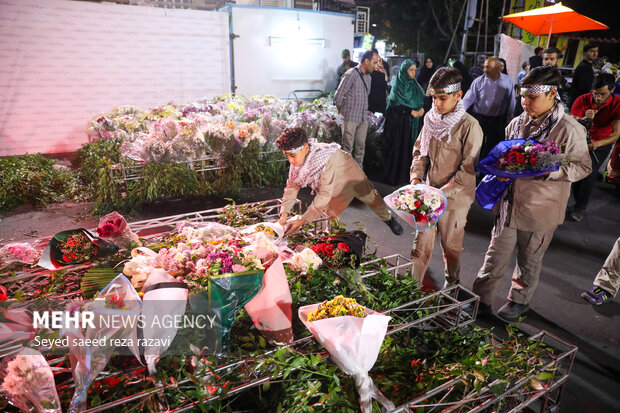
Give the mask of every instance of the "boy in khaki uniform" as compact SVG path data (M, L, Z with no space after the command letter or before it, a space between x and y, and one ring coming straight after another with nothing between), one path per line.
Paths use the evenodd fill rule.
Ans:
M515 178L508 188L506 193L496 206L497 215L490 243L482 266L473 285L473 291L480 296L479 313L491 313L491 297L510 263L515 247L517 250L517 261L512 278L512 283L507 303L496 313L505 320L514 321L527 312L529 303L536 288L542 267L542 259L552 239L556 227L563 223L572 182L580 181L591 172L591 163L588 151L585 128L565 112L557 94L561 79L560 71L551 66L542 66L531 70L521 81L521 103L525 111L506 127L507 139L534 139L542 143L552 141L559 143L562 153L570 154L571 159L568 165L561 166L559 170L541 176ZM497 178L504 181L508 178Z
M424 119L424 124L413 150L413 160L410 171L410 180L412 184L421 184L426 172L426 184L441 189L447 197L447 208L435 227L416 233L411 254L414 264L413 276L421 282L429 264L437 234L440 234L445 266L445 287L459 283L460 259L467 215L475 196L475 166L483 140L483 133L481 127L473 117L466 113L461 99L463 95L460 85L462 77L459 71L453 68L446 67L438 69L430 80L427 93L433 97L433 106Z
M381 197L351 155L341 150L340 145L314 142L310 143L304 130L299 127L285 128L276 142L276 146L284 152L290 164L289 175L284 192L279 223L283 226L288 225L286 234L295 233L304 223L311 222L319 217L325 212L331 217L338 217L355 197L370 207L388 226L394 234L399 235L403 232L402 226L398 223ZM296 200L298 191L304 186L310 186L316 195L312 203L301 217L287 222L291 210Z

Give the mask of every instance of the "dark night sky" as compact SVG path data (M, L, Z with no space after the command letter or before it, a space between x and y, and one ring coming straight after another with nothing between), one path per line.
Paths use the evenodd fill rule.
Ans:
M562 4L580 13L605 24L610 27L608 30L582 32L581 35L595 37L616 38L620 39L620 0L563 0Z

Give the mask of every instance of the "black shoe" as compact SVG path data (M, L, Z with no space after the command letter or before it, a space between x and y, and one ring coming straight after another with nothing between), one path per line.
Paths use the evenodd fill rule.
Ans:
M386 224L391 230L395 235L400 235L404 232L402 227L395 218L393 215L388 221L384 221Z
M511 301L509 301L501 307L496 314L501 318L510 321L518 321L520 317L526 313L529 309L529 306L526 304L522 304Z
M568 214L569 219L574 222L580 222L583 220L584 216L584 210L582 209L578 209L576 208Z
M492 309L491 305L485 303L479 302L477 315L485 316L490 315L492 315ZM462 307L462 310L471 316L473 312L475 307L475 303L470 303Z

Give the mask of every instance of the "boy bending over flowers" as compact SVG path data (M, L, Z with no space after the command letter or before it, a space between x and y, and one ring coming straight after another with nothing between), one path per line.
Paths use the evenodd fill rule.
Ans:
M399 235L403 233L403 228L391 214L390 210L361 169L350 155L340 149L340 145L315 142L309 142L305 131L299 127L292 127L284 130L276 142L279 149L283 151L290 164L289 177L284 192L279 223L284 226L288 224L286 235L296 232L303 224L315 220L325 211L329 217L338 217L355 197L370 207L381 220L385 222L394 234ZM308 185L316 195L312 203L300 219L294 219L287 223L287 219L294 204L299 190Z
M461 88L462 76L457 69L446 67L438 69L430 80L427 93L433 97L433 107L425 116L424 124L413 150L413 160L410 171L411 184L420 184L426 172L426 184L441 189L447 197L447 208L435 227L416 233L411 254L414 264L413 276L421 282L430 262L437 233L439 231L445 266L445 287L459 283L460 257L468 212L475 196L475 163L479 154L483 139L483 132L476 119L466 113L461 99L463 95Z

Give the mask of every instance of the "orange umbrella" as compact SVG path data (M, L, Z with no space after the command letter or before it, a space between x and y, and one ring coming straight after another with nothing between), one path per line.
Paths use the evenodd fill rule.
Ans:
M507 15L502 17L503 20L510 22L523 29L535 35L549 35L547 46L548 46L551 33L575 32L580 31L608 29L609 27L604 24L578 13L560 3L555 5Z

